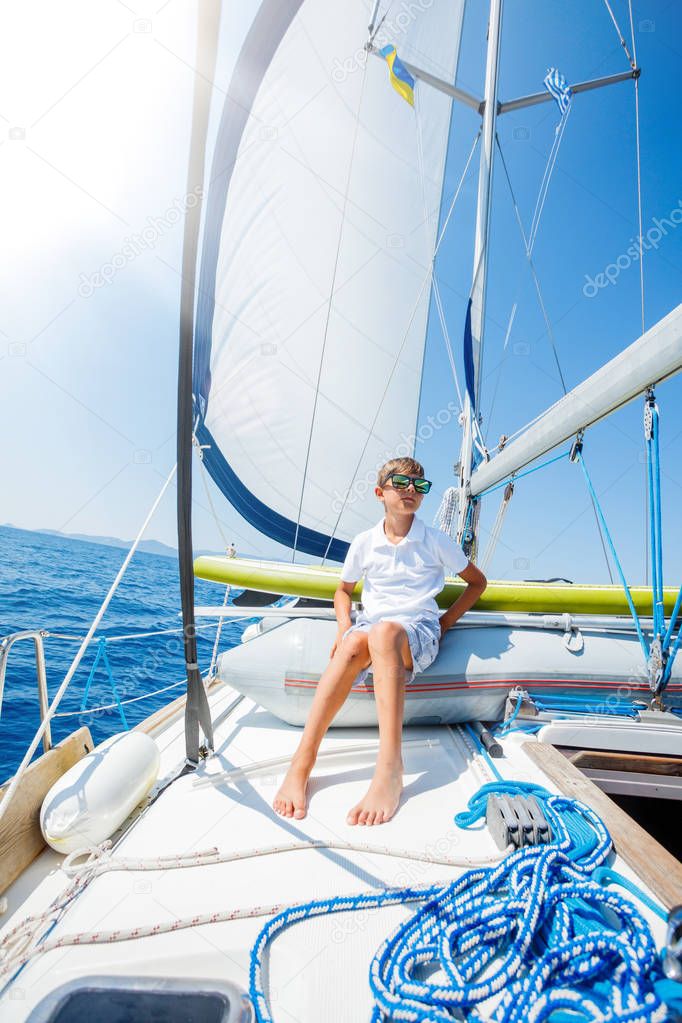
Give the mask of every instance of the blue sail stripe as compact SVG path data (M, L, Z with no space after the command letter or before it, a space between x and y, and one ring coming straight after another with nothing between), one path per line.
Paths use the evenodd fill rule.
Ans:
M293 547L296 530L296 523L275 511L261 501L241 482L217 445L209 429L202 420L197 428L197 439L201 445L208 445L203 452L203 461L216 484L242 517L262 533L285 546ZM306 553L340 562L344 561L349 545L345 540L331 539L325 534L300 525L296 539L296 548Z
M473 342L471 320L472 299L469 298L466 315L463 343L463 359L464 363L466 387L472 410L476 414L475 385L474 363L473 356Z

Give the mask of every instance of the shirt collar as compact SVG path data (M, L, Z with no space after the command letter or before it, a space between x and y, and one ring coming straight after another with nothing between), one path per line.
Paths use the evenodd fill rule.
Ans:
M415 513L411 527L408 533L397 545L390 542L387 538L384 529L384 525L385 519L380 520L374 528L373 532L374 546L385 545L391 547L401 546L404 543L418 541L423 541L425 534L425 527L423 521Z

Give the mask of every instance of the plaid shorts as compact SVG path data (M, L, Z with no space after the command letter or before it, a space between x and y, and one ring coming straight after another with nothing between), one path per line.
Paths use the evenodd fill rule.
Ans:
M431 664L439 652L440 638L440 626L439 619L432 615L421 615L416 617L398 616L385 616L380 621L394 621L401 625L406 631L413 662L413 670L406 679L406 685L413 681L416 674L425 671ZM360 618L342 635L342 642L352 631L369 631L373 624ZM358 674L354 684L361 683L365 681L372 668L371 664Z

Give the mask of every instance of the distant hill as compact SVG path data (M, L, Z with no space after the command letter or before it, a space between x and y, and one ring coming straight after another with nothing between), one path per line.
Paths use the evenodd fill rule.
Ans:
M3 528L19 529L23 531L62 537L66 539L88 542L118 548L129 549L132 544L132 540L127 541L116 537L81 534L67 533L52 529L42 529L26 530L11 523L2 523ZM178 554L177 549L155 540L141 540L137 550L147 553L173 558L177 558ZM218 553L224 553L208 550L197 550L193 553L197 556L206 554L211 555Z

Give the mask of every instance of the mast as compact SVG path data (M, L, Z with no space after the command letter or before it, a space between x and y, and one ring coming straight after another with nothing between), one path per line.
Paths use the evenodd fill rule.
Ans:
M192 531L192 488L193 408L192 377L196 268L201 206L197 203L187 211L184 227L179 340L177 416L177 514L178 556L183 627L183 642L187 682L185 716L186 768L196 768L201 757L200 730L204 734L209 748L213 749L213 730L208 699L197 659L196 626L194 616L194 585ZM211 0L200 7L197 19L197 35L192 120L186 194L200 194L204 184L206 143L211 95L215 71L220 20L221 0Z
M488 260L489 219L492 190L494 147L498 102L497 98L502 9L503 0L491 0L490 6L480 162L471 300L471 327L475 409L467 392L465 397L463 433L459 464L459 503L457 538L468 554L474 541L474 529L469 529L464 537L464 528L470 503L469 486L472 469L473 441L473 417L477 415L480 404L480 373L483 339Z

